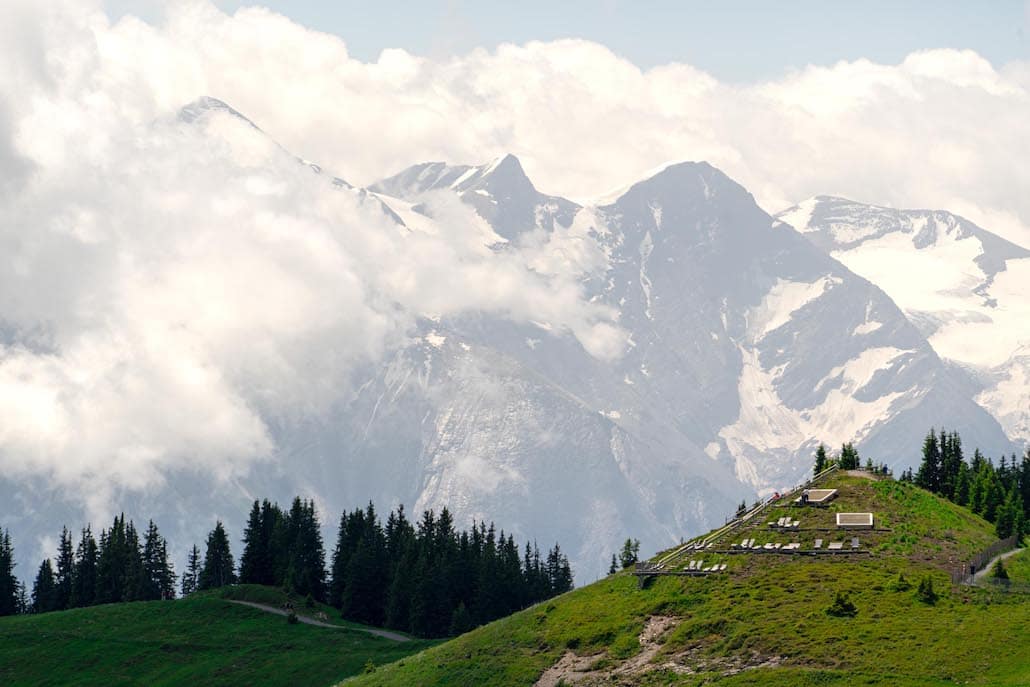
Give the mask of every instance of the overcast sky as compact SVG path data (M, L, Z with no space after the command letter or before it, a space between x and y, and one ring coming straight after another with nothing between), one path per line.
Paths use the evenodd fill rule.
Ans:
M438 197L436 213L448 231L405 238L356 197L315 182L294 154L362 186L420 161L480 163L514 152L540 190L585 201L631 182L668 160L707 160L747 187L766 211L775 212L819 193L886 205L950 210L1030 247L1030 63L1026 55L1026 5L1019 3L648 3L554 3L453 3L287 3L268 9L182 0L163 5L76 0L0 1L0 474L50 480L107 507L112 483L130 489L158 488L170 468L232 475L276 454L272 425L318 417L346 391L349 371L403 339L417 317L484 310L519 321L546 321L578 338L592 355L618 355L619 331L612 312L582 299L574 269L536 270L544 244L500 255L484 249L481 222L467 207ZM177 117L180 108L202 96L219 97L254 122L261 131L223 113L188 123Z

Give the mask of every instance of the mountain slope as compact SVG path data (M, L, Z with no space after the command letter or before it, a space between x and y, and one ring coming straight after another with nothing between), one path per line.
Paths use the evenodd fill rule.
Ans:
M378 665L408 656L434 644L427 641L396 642L367 634L362 626L343 623L334 629L287 623L285 618L233 603L225 599L257 597L278 604L283 600L279 590L245 586L238 588L198 593L185 600L123 603L35 615L0 618L0 683L10 687L26 685L194 685L199 686L328 684L362 671L369 660ZM336 623L336 609L328 609Z
M673 568L688 567L689 559L705 559L705 566L725 561L727 571L705 576L659 577L642 590L630 574L620 573L471 632L420 654L343 683L349 685L553 685L650 684L805 685L828 684L934 685L945 684L1022 685L1030 678L1030 666L1020 651L998 651L998 636L1015 648L1027 643L1030 608L1017 594L1009 597L974 588L952 589L945 571L994 540L990 526L977 516L909 485L839 474L824 485L841 491L830 510L771 507L755 526L731 533L715 546L734 553L685 554ZM728 545L749 535L763 541L785 540L763 523L786 513L801 520L801 532L784 536L800 541L803 551L811 551L814 538L841 539L829 523L835 511L870 510L886 530L850 532L860 540L860 553L836 555L787 555L771 553L738 553ZM847 594L858 610L854 617L834 617L826 612L839 591ZM933 605L918 600L915 586L928 575L941 598Z
M1028 370L1027 349L1030 344L1030 296L1025 285L1030 284L1030 250L1011 243L955 215L943 211L901 210L867 205L835 197L819 196L776 215L853 270L884 289L929 340L940 356L971 371L983 389L977 400L1001 421L1011 439L1030 442L1030 414L1022 384Z

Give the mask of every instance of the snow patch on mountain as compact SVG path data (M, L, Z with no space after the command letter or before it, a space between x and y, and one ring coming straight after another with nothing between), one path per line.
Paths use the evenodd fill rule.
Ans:
M1030 395L1016 391L1022 373L1019 350L1030 346L1030 251L948 212L924 210L899 210L863 204L821 195L777 215L780 222L795 228L831 255L887 292L927 338L937 354L968 369L983 385L978 401L1001 421L1010 438L1030 442ZM856 329L855 334L868 334L878 329L869 322Z
M793 314L834 286L843 283L839 278L825 276L811 283L790 281L779 278L766 295L760 306L749 311L747 318L749 325L748 329L753 341L758 341L788 322Z

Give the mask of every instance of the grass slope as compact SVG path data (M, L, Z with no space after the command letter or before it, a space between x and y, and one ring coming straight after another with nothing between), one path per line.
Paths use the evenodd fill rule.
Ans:
M367 634L327 612L330 621L349 626L338 630L286 623L286 618L228 602L220 590L177 601L124 603L31 616L0 618L0 685L189 685L193 687L221 685L327 685L361 671L369 659L376 664L389 663L431 645L425 641L396 642ZM246 586L226 591L224 595L279 606L284 596L276 589ZM316 610L299 608L300 613L312 613Z
M661 577L642 591L629 573L617 574L346 682L349 687L388 685L532 685L555 662L579 657L581 684L776 685L1030 685L1030 659L1024 650L1030 640L1030 598L967 587L952 589L946 572L995 540L992 526L969 512L910 485L837 474L824 485L841 489L838 499L827 509L773 507L746 529L735 532L723 544L749 537L762 541L800 541L807 550L816 536L827 541L859 537L871 554L817 557L770 554L705 555L706 563L727 562L728 572L706 577ZM836 511L871 511L876 514L878 531L841 535L833 528ZM825 612L839 591L847 593L858 609L856 617L834 617ZM776 533L764 524L788 513L802 522L800 533ZM942 597L932 605L916 599L916 584L928 575ZM641 632L660 620L663 633L654 639Z

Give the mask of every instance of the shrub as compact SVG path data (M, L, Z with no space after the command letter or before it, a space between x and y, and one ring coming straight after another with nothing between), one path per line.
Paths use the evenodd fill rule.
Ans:
M287 622L290 624L296 624L299 622L297 614L291 610L287 616Z
M903 573L899 573L896 579L892 582L891 587L892 591L902 592L911 589L912 585L905 577Z
M846 593L841 592L837 592L833 603L826 609L826 613L832 616L839 617L853 617L857 615L857 608Z
M998 559L992 568L991 573L992 578L1000 580L1009 580L1009 575L1007 571L1004 567L1001 559Z
M932 605L938 600L939 596L934 588L932 578L928 575L923 577L918 586L916 597L919 601Z

